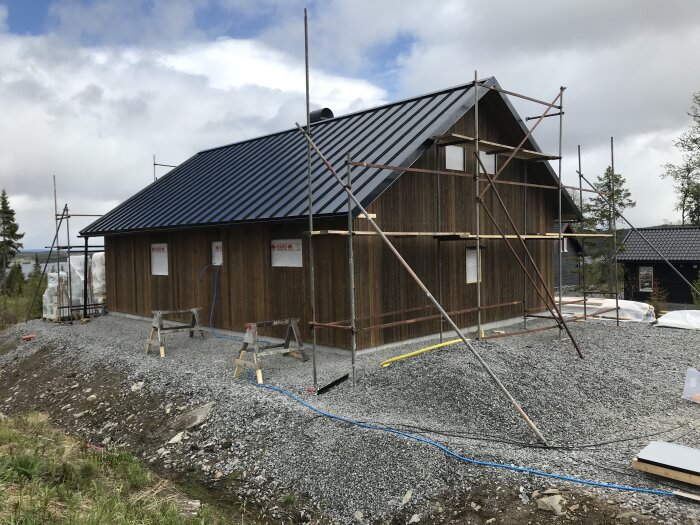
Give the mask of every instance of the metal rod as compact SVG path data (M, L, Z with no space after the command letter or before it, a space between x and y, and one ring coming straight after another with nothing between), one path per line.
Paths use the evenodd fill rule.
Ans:
M348 195L347 204L348 210L347 215L349 236L348 237L348 264L349 286L350 305L351 335L351 376L353 389L356 385L356 358L357 344L356 340L355 297L354 260L354 255L353 246L354 238L352 234L353 228L352 203ZM352 192L352 169L350 163L350 155L348 152L347 157L347 189Z
M494 383L509 401L539 440L547 445L547 441L538 428L484 360L460 329L451 318L417 275L377 224L371 217L350 189L346 188L342 180L306 131L297 123L297 127L304 136L309 144L314 150L320 159L332 174L339 185L344 189L359 211L365 214L367 220L384 242L389 249L427 297L435 306L473 355Z
M562 288L563 284L562 267L563 240L562 231L562 180L561 176L562 162L561 158L562 154L563 111L559 111L558 157L559 155L558 164L557 181L559 186L558 193L558 231L559 229L558 256L557 260L558 266L558 300L559 312L561 312L562 302ZM563 98L564 87L560 87L560 104L563 109ZM559 332L559 340L562 341L562 328L560 325Z
M153 177L154 183L156 180L156 161L155 154L153 154Z
M438 287L438 301L443 305L443 287L442 264L442 243L439 238L436 238L436 245L437 255L436 259ZM436 191L436 230L441 232L441 177L435 177ZM440 316L439 323L439 337L440 343L444 342L444 334L443 325L444 321ZM439 157L440 149L435 146L435 166L439 165Z
M60 247L57 245L56 249L57 285L57 315L60 311L60 307L62 303L62 289L60 275L61 272L60 267ZM56 232L56 239L58 239L59 231L62 220L58 221L57 194L56 178L54 173L53 178L54 202L54 207L55 211L54 216ZM63 214L67 214L67 204L63 210Z
M424 168L405 167L362 162L352 162L353 166L378 169L416 173L420 173L432 175L439 175L474 178L474 174L467 173L466 171L430 169ZM494 184L510 185L546 189L557 190L559 186L551 185L516 182L518 181L494 180ZM607 194L594 189L583 189L582 191L591 193L602 194ZM563 188L579 190L578 186L562 185ZM482 184L488 185L487 181L481 180Z
M305 61L305 86L306 108L306 132L309 138L311 137L310 121L310 99L309 76L309 57L308 34L308 23L307 10L305 7L304 12L304 39ZM309 253L309 288L311 308L311 318L312 324L316 322L315 274L314 267L313 235L309 235L308 239ZM311 155L311 143L307 144L307 169L308 191L308 222L309 232L313 232L313 197L312 178ZM318 391L317 355L317 341L315 327L311 324L312 332L312 355L313 383L315 391Z
M689 286L691 290L700 296L700 291L692 283L688 281L676 267L646 238L622 213L618 212L618 217L625 221L632 231L634 231L654 252L664 262L678 275L685 284ZM592 187L595 187L584 175L579 172L584 181ZM607 199L603 196L603 200L607 203Z
M505 90L499 87L491 86L482 81L479 81L478 84L488 89L527 100L547 106L551 108L561 109L561 106L555 104L556 100L555 98L555 102L551 103L537 99L511 91Z
M505 169L524 145L526 141L532 138L532 134L549 112L552 106L548 106L540 117L531 128L529 128L526 134L520 142L509 155L506 160L496 172L493 177L489 177L489 179L495 181ZM482 199L487 191L493 185L489 185L482 190L480 196ZM560 90L553 102L553 104L562 97L563 89Z
M85 243L84 260L84 275L83 298L83 319L87 319L88 289L89 280L88 275L88 245L89 237L84 238Z
M67 252L68 274L68 303L71 312L73 306L72 289L71 260L70 251ZM66 219L67 240L67 244L70 245L70 219ZM68 207L66 203L66 211L68 215ZM72 325L72 315L70 318L70 322Z
M480 229L480 208L477 203L475 207L476 251L476 265L477 269L476 288L477 314L477 339L480 339L482 334L481 317L481 252ZM477 199L480 192L480 178L479 173L480 169L479 130L479 102L477 78L477 72L475 69L474 74L474 88L475 92L474 115L475 158L476 156L474 177L475 187L475 196Z
M546 117L551 117L563 115L566 114L562 111L559 112L546 115ZM526 117L525 119L526 121L533 120L534 120L540 117L537 116L532 116L534 117ZM563 107L563 103L562 101L562 105Z
M514 230L531 264L534 271L538 277L540 282L546 291L548 299L550 300L559 317L559 322L562 324L568 335L580 358L583 359L583 355L578 345L562 315L560 309L557 309L556 302L549 290L547 283L538 268L515 224L497 189L494 184L493 191L501 207L511 226ZM489 216L501 235L505 235L486 206L482 199L479 202ZM507 240L506 243L511 249L513 253L520 263L520 259L511 245ZM492 177L487 173L484 173L490 182ZM539 290L536 284L533 282L534 287ZM550 309L550 313L554 316L554 312ZM521 264L525 271L525 266ZM538 291L541 297L543 295Z
M432 314L430 315L410 319L379 324L361 328L358 330L371 330L380 329L398 326L437 319L443 316L440 314ZM511 301L508 302L492 305L481 306L481 310L497 308L521 304L521 301ZM477 307L472 307L456 311L448 311L448 315L452 316L475 312L477 311Z
M52 251L57 242L59 233L59 228L64 218L62 215L57 223L55 235L45 263L42 272L42 274L36 289L31 303L27 312L25 321L29 321L33 307L35 302L42 283L44 278L46 274L47 269L51 259ZM60 281L60 267L58 267L57 271L57 275ZM57 308L57 314L59 311Z
M523 278L523 329L527 329L527 279ZM527 217L528 189L523 192L524 197L523 198L524 203L523 206L523 231L527 232L528 230ZM524 172L524 176L525 182L527 182L528 176L528 168L527 164L523 164Z
M612 136L610 140L611 156L611 172L612 170L610 195L611 205L611 222L610 226L613 234L613 253L610 259L613 266L614 287L616 306L618 308L616 322L618 328L620 324L619 313L619 287L618 276L617 253L617 232L616 227L617 217L615 191L615 186L614 147L614 139Z
M587 312L587 308L585 298L586 284L585 273L586 269L585 252L585 238L582 238L581 243L581 286L584 296L584 319ZM583 212L583 200L581 170L582 172L581 163L581 148L578 144L578 164L579 186L580 190L579 195L579 208L582 214Z
M496 334L484 337L483 339L494 339L512 336L522 335L527 334L539 332L556 328L560 325L556 324L550 326L540 327L518 331L500 334Z

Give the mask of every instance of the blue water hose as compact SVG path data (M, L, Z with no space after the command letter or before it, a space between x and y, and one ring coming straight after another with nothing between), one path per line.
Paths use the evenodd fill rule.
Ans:
M663 496L675 496L674 492L599 482L522 467L493 462L474 459L463 456L441 444L433 440L405 432L396 428L384 427L357 421L322 410L310 404L287 390L266 384L258 384L253 381L251 369L250 378L250 383L256 386L280 393L319 415L338 421L362 428L397 435L413 441L424 443L433 447L452 457L469 464L498 468L554 479L592 486L623 491L652 494Z

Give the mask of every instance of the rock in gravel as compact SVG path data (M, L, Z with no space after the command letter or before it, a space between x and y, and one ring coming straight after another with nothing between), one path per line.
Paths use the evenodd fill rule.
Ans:
M96 401L97 397L95 394L91 394L93 395L88 396L86 400L89 402L93 402Z
M76 419L81 417L87 413L87 411L83 411L78 413L73 414L73 415Z
M419 523L421 518L419 514L413 514L411 518L408 522L409 525L415 523Z
M185 431L181 431L171 438L168 442L168 444L176 444L181 442L183 438L184 432Z
M478 512L481 508L481 506L472 501L471 503L470 501L470 507L476 512Z
M176 430L187 430L195 427L203 423L209 416L216 403L212 401L198 407L190 411L185 413L173 420L171 427Z
M566 502L562 496L557 494L544 497L537 500L537 505L538 509L554 513L558 516L565 514L562 507Z
M139 392L137 391L143 390L142 389L144 385L144 381L134 383L131 387L131 391L134 392Z
M405 494L403 497L401 504L402 505L404 505L409 502L412 497L413 493L412 489L409 489Z
M359 521L363 520L364 515L363 514L361 511L355 511L354 515L355 519Z

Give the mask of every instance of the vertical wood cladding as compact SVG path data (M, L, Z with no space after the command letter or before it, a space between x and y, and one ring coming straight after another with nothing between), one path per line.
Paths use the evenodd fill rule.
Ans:
M270 265L270 240L303 237L307 222L296 222L251 224L217 228L117 235L106 237L107 306L111 310L147 316L155 309L203 308L202 323L225 329L242 330L245 322L301 316L304 339L309 340L310 305L308 298L308 239L303 240L303 268L278 268ZM377 213L377 222L385 231L476 231L475 183L472 178L405 173L369 206L369 213ZM435 314L434 308L378 318L383 313L427 306L428 300L377 236L356 236L354 242L357 318L361 327ZM436 298L441 298L447 312L476 307L476 284L466 284L466 249L475 245L473 240L438 241L430 237L392 238L393 243ZM347 237L323 236L314 238L315 273L318 322L331 322L349 318ZM522 300L525 294L528 308L543 304L503 240L484 240L482 254L482 305ZM498 191L521 233L542 233L551 230L556 211L556 191L499 184ZM480 106L480 137L505 144L517 144L523 135L496 93L487 95ZM439 332L440 322L431 320L394 327L364 330L358 334L359 349ZM500 178L504 180L552 183L541 164L513 159ZM527 242L538 267L551 288L553 241L533 240ZM168 243L169 275L151 276L149 245L153 243ZM317 329L317 339L320 344L348 348L348 331ZM484 323L523 315L522 304L486 310L481 314ZM432 146L413 166L444 169L444 149ZM492 189L485 196L485 203L505 233L513 233ZM455 124L450 132L474 136L472 111ZM223 241L223 266L211 267L211 241ZM346 229L346 219L317 221L314 228ZM464 146L467 172L475 172L474 146ZM475 312L453 316L459 326L476 325ZM481 218L482 233L499 233L482 209ZM370 230L366 220L355 219L354 229ZM515 252L524 260L524 252L514 239ZM442 287L438 287L438 273L442 274Z

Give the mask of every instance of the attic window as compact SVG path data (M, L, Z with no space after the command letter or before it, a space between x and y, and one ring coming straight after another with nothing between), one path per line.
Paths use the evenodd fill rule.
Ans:
M484 167L489 175L495 174L496 170L496 154L488 154L483 151L479 151L479 158ZM480 165L480 173L484 173L483 168L482 170Z
M445 150L445 169L464 171L465 169L465 165L464 150L461 146L449 145L444 148Z
M639 292L653 292L653 266L639 266Z

